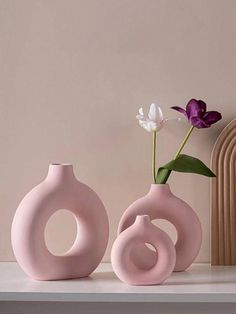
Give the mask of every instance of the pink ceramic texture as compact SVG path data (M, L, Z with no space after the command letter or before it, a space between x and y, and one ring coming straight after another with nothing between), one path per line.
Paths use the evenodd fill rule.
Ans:
M163 283L171 274L174 268L176 260L176 254L174 245L172 241L166 233L152 224L148 215L141 216L137 216L135 222L118 236L113 245L111 255L112 268L121 281L131 285L154 285ZM146 243L152 244L156 251L152 253L158 256L154 265L149 269L138 268L132 261L131 257L132 255L132 251L140 245L144 245Z
M177 271L183 271L191 265L198 254L201 246L202 238L202 231L199 219L191 207L186 203L172 194L168 184L153 184L148 194L134 202L132 205L127 208L120 221L118 229L118 234L119 234L133 224L137 215L149 215L151 220L158 219L163 219L167 220L174 225L177 231L177 241L175 245L176 251L176 264L174 270ZM148 269L153 266L156 262L157 257L155 253L142 244L137 249L132 252L131 258L136 265L145 269Z
M46 179L27 194L20 204L15 215L12 226L12 244L16 259L24 271L31 277L37 280L55 280L84 277L89 275L99 264L104 254L107 245L109 229L108 218L104 206L94 191L84 184L80 182L75 178L72 165L68 164L51 164ZM72 247L64 256L54 256L48 249L45 243L44 232L46 224L51 215L60 209L67 209L73 213L79 226L79 231Z

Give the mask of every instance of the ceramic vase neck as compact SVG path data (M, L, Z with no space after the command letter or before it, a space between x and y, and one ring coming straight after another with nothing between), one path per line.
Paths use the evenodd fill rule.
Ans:
M67 181L76 180L74 173L72 164L61 164L53 163L49 165L48 175L47 173L47 175L46 180L55 181L53 182L63 181Z
M172 195L172 193L170 189L169 184L152 184L151 186L148 194L151 195L156 195L154 196L163 195L161 196L166 195L170 195L168 196Z
M151 224L150 217L147 215L137 215L135 220L135 224L139 226L147 227Z

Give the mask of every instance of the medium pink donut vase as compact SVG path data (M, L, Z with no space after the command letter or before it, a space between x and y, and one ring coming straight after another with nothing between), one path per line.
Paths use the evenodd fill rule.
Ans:
M20 204L14 216L12 227L12 244L15 256L19 264L25 272L29 276L37 280L55 280L85 277L92 273L101 261L107 246L109 229L108 218L104 207L101 201L94 191L84 184L80 182L75 178L72 165L68 164L51 164L46 179L27 194ZM51 253L46 246L44 234L46 224L50 217L59 209L67 209L73 213L79 227L75 241L70 250L66 252L64 256L56 256Z
M155 285L163 283L170 275L174 268L176 260L176 254L174 245L172 241L166 233L152 224L148 215L143 215L141 216L137 216L135 222L118 236L113 245L111 255L111 259L113 270L121 281L131 285ZM150 244L155 248L155 252L152 252L158 257L154 265L149 269L143 269L134 264L131 258L132 250L141 244L144 245L146 243Z
M168 184L152 184L150 190L147 195L139 199L127 208L120 221L118 229L118 235L133 224L137 215L149 215L151 220L158 219L165 219L174 225L177 231L177 241L175 245L176 253L176 263L174 271L184 271L191 265L198 254L202 243L202 231L199 219L191 207L186 203L172 194ZM157 255L145 245L141 244L131 253L131 259L136 266L145 269L149 269L156 263Z

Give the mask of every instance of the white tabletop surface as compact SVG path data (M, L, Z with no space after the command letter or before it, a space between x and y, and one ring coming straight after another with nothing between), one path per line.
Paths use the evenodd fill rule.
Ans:
M60 281L34 281L27 277L15 262L0 262L0 301L42 301L87 302L215 302L236 302L236 266L230 266L225 267L221 266L212 267L207 264L196 264L192 266L185 272L173 273L171 277L162 285L158 286L129 286L121 282L112 271L111 264L101 264L93 274L88 278Z

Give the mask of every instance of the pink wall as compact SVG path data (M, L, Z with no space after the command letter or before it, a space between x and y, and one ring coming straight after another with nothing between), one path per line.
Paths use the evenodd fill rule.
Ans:
M15 209L25 193L45 176L49 162L62 161L74 163L78 178L92 186L102 198L108 210L111 225L110 245L114 239L119 218L128 205L148 190L151 179L151 136L138 126L135 116L140 105L156 101L162 106L166 117L174 117L178 114L168 109L174 105L184 105L190 97L206 99L210 108L223 112L224 120L212 129L195 132L185 151L197 156L209 164L212 147L222 127L236 115L236 36L235 1L207 0L106 0L34 1L0 0L0 141L1 145L0 162L0 193L1 209L0 232L0 260L13 260L10 242L10 226ZM170 180L173 191L194 207L200 218L204 232L203 245L197 261L209 261L209 180L200 176L176 174ZM187 123L172 123L158 135L158 156L160 164L170 159L187 130ZM71 217L62 214L57 216L56 222L60 232L49 225L47 236L50 240L50 246L58 251L66 249L73 236L74 224ZM109 261L110 246L104 258ZM167 225L167 229L174 235L174 229Z

